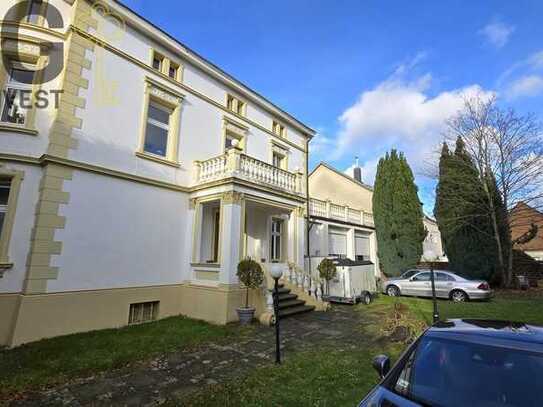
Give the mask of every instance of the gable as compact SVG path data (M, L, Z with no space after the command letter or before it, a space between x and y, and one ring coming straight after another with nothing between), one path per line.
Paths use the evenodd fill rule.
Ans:
M310 197L322 200L329 200L338 205L346 205L352 208L366 211L367 212L372 212L372 198L373 192L367 187L357 182L346 175L340 174L320 163L319 166L309 175L309 189Z

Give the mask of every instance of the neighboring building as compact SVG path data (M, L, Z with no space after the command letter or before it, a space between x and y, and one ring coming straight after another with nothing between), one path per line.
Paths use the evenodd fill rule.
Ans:
M309 174L310 212L312 224L310 232L310 252L312 259L312 270L325 257L344 257L354 260L370 260L374 265L375 275L380 277L380 273L372 205L373 189L362 181L362 170L357 161L344 174L325 163L321 163ZM436 221L425 215L423 221L425 227L428 232L423 244L423 252L426 253L430 250L438 256L437 261L444 262L449 261L444 253L440 232ZM423 254L422 261L426 261Z
M377 247L372 208L372 188L362 182L361 175L361 168L356 165L353 172L354 178L339 171L324 163L320 163L309 175L310 206L311 224L309 244L311 260L311 267L313 271L324 257L343 257L353 260L373 262L375 276L380 276L377 254Z
M512 239L515 240L524 235L530 230L534 223L538 228L537 234L534 238L523 244L517 244L515 248L524 252L536 260L543 262L543 213L521 201L515 206L511 212L511 220L510 218Z
M422 261L432 261L447 262L448 260L444 252L443 247L441 235L436 221L428 216L424 214L423 222L424 226L427 231L426 239L423 242L423 252ZM435 259L425 259L425 253L431 252L438 257Z
M3 21L2 45L9 64L0 68L0 85L17 97L2 100L0 131L0 308L0 345L13 345L62 334L112 327L180 314L221 324L237 319L235 310L243 301L236 273L237 262L249 255L264 264L293 262L304 266L307 145L314 131L116 1L46 0L29 2L32 9L58 10L64 22L57 28L32 15L21 22ZM63 89L58 106L26 108L16 95L26 89L50 91ZM40 86L38 79L52 72L58 42L64 64L61 74ZM336 221L334 225L373 234L373 228ZM18 1L4 0L0 5L1 16ZM22 76L33 77L33 85L22 84ZM351 190L364 190L364 185L352 182ZM359 211L368 207L343 201Z

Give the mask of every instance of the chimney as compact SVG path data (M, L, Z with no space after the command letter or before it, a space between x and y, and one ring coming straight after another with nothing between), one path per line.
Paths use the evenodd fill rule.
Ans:
M361 169L359 166L359 161L358 157L355 157L355 165L353 169L353 177L356 181L361 182L362 182L362 176L361 178L362 172L361 174Z

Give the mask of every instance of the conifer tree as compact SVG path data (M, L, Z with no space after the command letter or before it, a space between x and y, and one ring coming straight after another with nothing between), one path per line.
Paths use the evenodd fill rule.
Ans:
M415 184L412 172L403 154L398 154L395 149L381 158L377 170L373 198L373 207L378 246L378 253L381 265L386 275L393 276L398 275L407 269L415 266L420 261L422 254L422 243L426 234L423 222L422 206L417 195L418 190Z
M488 202L477 170L472 160L466 152L463 140L459 137L456 142L454 154L450 153L445 143L443 147L440 162L439 180L436 190L436 203L434 212L442 237L446 254L449 260L451 270L468 278L478 278L491 279L495 273L497 265L496 260L497 248L493 241L492 227L488 213Z

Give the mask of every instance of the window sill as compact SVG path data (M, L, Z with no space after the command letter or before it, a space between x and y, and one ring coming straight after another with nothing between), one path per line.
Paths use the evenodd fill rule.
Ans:
M178 162L172 161L147 153L139 151L135 153L135 155L140 158L145 159L159 163L171 166L176 168L180 168L180 164Z
M4 262L0 262L0 278L2 278L5 272L13 267L13 263Z
M35 136L39 135L37 130L13 124L7 123L0 123L0 131L9 131L21 133Z
M220 264L218 263L191 263L191 266L197 268L220 268Z

